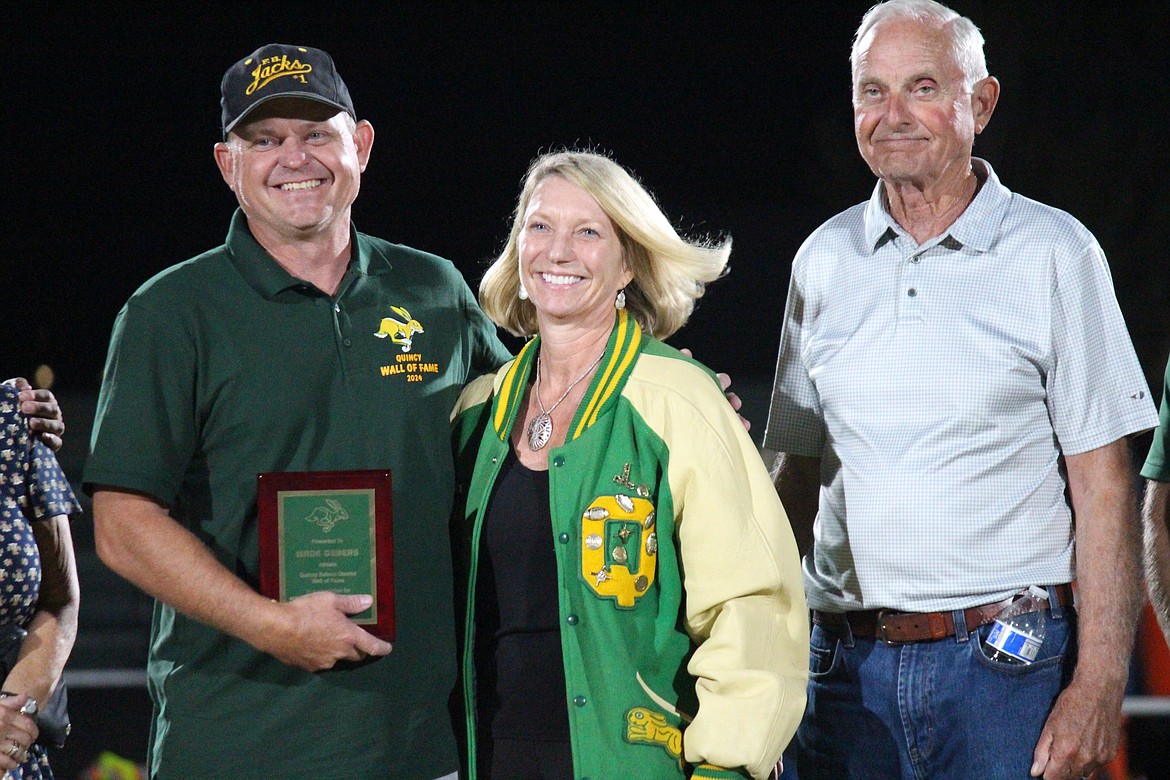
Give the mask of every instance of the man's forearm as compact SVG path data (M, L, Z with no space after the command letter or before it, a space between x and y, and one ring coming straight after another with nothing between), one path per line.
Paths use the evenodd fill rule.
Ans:
M113 570L152 596L197 620L257 646L261 645L265 632L264 616L275 619L275 612L267 613L265 607L271 603L224 567L201 541L168 514L165 509L144 496L115 490L98 490L94 496L95 535L99 557Z
M1143 510L1144 570L1149 596L1159 624L1168 644L1170 644L1170 482L1149 480L1146 485Z
M108 566L151 595L188 616L243 641L285 663L311 672L332 668L339 660L358 661L372 655L387 655L392 645L371 635L347 617L370 607L371 595L341 595L326 591L310 593L280 604L260 594L222 564L197 536L169 516L166 509L145 496L116 490L98 490L94 496L95 537L99 555Z
M1070 496L1075 518L1076 576L1079 587L1078 596L1077 661L1072 681L1058 696L1034 749L1031 775L1053 780L1086 775L1115 756L1120 738L1121 708L1139 605L1138 579L1140 535L1127 440L1121 439L1089 452L1065 457Z
M1128 442L1119 440L1096 450L1067 458L1070 489L1076 521L1076 572L1079 594L1078 663L1075 680L1094 686L1107 685L1119 705L1128 669L1128 660L1140 606L1139 568L1140 552L1140 522L1136 515L1137 502L1133 491Z

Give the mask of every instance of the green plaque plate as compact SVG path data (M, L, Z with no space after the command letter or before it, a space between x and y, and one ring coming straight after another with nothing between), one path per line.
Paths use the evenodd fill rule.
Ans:
M391 476L386 470L315 472L274 472L258 474L258 500L261 591L269 597L284 602L315 591L330 591L342 594L370 594L375 599L370 609L350 617L377 637L393 642L395 635Z

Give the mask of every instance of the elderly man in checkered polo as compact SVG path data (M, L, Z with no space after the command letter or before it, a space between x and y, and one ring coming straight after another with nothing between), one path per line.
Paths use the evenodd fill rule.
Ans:
M830 219L805 242L794 261L764 448L776 455L775 482L803 547L805 587L814 618L808 710L792 749L800 778L1079 778L1111 758L1118 744L1120 709L1138 605L1138 523L1127 437L1158 422L1114 294L1103 252L1090 232L1071 216L1009 191L971 148L995 109L1001 85L987 73L980 32L971 21L930 0L892 0L870 9L857 32L852 51L852 91L858 149L879 180L870 199ZM1004 630L995 619L1025 595L1032 625L1022 632Z

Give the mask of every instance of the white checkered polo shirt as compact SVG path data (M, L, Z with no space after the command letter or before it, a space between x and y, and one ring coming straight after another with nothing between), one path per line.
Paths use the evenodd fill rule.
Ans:
M836 216L816 230L799 250L793 267L764 447L771 450L822 458L822 481L814 552L803 561L809 606L836 611L880 607L912 611L950 610L995 601L1027 585L1065 582L1074 578L1073 533L1060 456L1085 452L1158 424L1154 408L1115 297L1104 254L1092 234L1070 215L1007 191L984 160L972 161L984 184L972 203L946 233L919 246L888 214L880 181L870 200Z

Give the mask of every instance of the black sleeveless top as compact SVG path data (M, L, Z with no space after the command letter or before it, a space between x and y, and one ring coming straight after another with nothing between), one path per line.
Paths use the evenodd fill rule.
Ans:
M556 561L549 501L549 472L526 469L510 449L491 496L482 525L476 595L477 636L476 640L478 713L481 732L493 739L541 741L569 741L569 731L560 630Z

